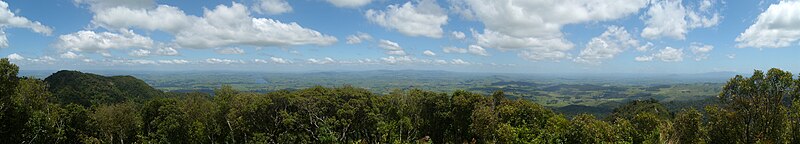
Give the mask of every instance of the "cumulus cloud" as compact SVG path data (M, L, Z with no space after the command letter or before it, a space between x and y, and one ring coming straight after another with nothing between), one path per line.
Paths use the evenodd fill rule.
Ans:
M458 8L460 14L476 18L486 26L482 33L473 31L473 35L476 39L478 45L483 47L519 51L518 55L525 59L534 61L547 60L557 60L571 57L566 52L573 48L573 44L565 39L561 31L561 27L567 24L602 21L618 19L636 13L647 5L648 0L626 0L604 1L572 1L550 0L541 1L519 0L465 0L452 8Z
M800 40L800 20L798 7L800 7L800 1L789 1L785 0L778 3L770 5L765 11L758 16L754 24L750 26L735 39L739 48L751 47L758 48L778 48L791 46Z
M52 34L53 29L50 27L44 25L37 21L32 21L24 17L16 16L16 14L9 9L9 5L4 1L0 1L0 27L4 28L8 27L17 28L25 28L30 29L37 33L48 35ZM0 28L0 48L4 48L9 46L8 40L4 31Z
M155 54L157 55L170 56L174 56L179 54L179 53L175 48L171 47L159 47L158 49L157 47Z
M385 11L369 9L365 14L365 15L368 20L381 26L391 29L396 30L401 33L410 36L422 36L434 38L441 38L443 34L442 26L447 24L448 17L444 10L437 4L435 0L421 0L415 5L411 2L407 2L402 5L389 5Z
M277 20L265 18L252 18L244 5L234 2L231 6L219 5L211 10L205 9L202 17L187 15L179 8L165 5L160 5L155 8L147 9L140 9L125 7L115 7L97 11L91 23L109 29L115 29L136 27L148 30L157 30L167 32L175 36L174 40L180 47L191 48L210 48L241 45L261 46L265 47L274 46L313 45L329 45L334 43L338 40L332 36L324 35L317 31L305 28L296 23L284 23Z
M68 34L59 36L59 37L54 45L61 50L66 51L86 52L107 53L112 49L141 48L151 48L154 44L153 40L148 37L142 36L134 33L130 30L122 30L120 34L108 32L102 32L98 33L93 31L82 30L75 33Z
M368 4L373 0L325 0L328 2L332 4L337 7L354 8L363 6Z
M573 48L573 44L562 37L517 37L493 31L485 28L482 34L473 31L473 34L479 46L493 48L503 50L520 50L519 56L525 59L533 61L550 60L556 60L570 57L567 51Z
M390 64L399 64L410 63L414 62L414 58L409 56L400 56L396 57L394 56L391 56L387 57L381 58L385 63Z
M429 56L436 56L436 53L433 52L429 50L425 50L423 53L424 55Z
M77 54L71 51L67 51L67 52L60 54L61 59L62 58L71 59L76 59L81 58L84 56L80 54Z
M42 56L38 58L33 58L25 59L32 62L38 63L55 64L53 63L57 60L55 58L48 56Z
M48 56L41 56L38 58L28 58L24 57L21 55L16 53L12 53L5 57L9 59L9 60L16 61L24 61L38 63L55 64L53 63L57 60L55 58Z
M371 35L364 33L359 32L359 33L352 35L349 36L345 39L347 40L346 43L349 44L358 44L363 42L364 41L368 41L373 39L373 37Z
M291 61L283 58L275 57L270 57L270 61L274 62L272 63L283 64L290 64L294 62Z
M22 56L16 53L11 53L13 54L9 54L6 58L8 58L10 60L14 60L17 61L26 59Z
M683 61L683 56L684 54L683 49L678 49L670 47L666 47L666 48L659 50L659 52L653 55L656 58L660 59L661 61L668 62L678 62Z
M445 47L441 50L446 53L467 53L480 56L489 56L488 52L482 47L477 45L469 45L468 48L447 47Z
M255 5L252 6L252 8L255 12L265 14L272 14L272 15L284 13L291 12L293 9L287 1L283 0L258 0Z
M653 43L649 42L647 42L647 43L636 48L636 50L642 52L650 50L654 45Z
M696 61L700 61L708 58L709 54L708 53L713 50L714 46L710 45L707 45L699 43L692 43L690 47L690 49L694 56L695 60Z
M289 64L294 63L291 61L283 58L275 57L269 57L271 58L266 60L264 59L254 59L253 61L257 63L267 63L284 64Z
M385 53L389 55L406 55L406 54L403 48L397 43L387 40L380 40L378 46L386 51Z
M647 56L638 56L634 58L635 61L644 62L652 61L654 57L653 56L649 56L649 55Z
M452 34L453 37L457 39L465 39L466 37L465 33L458 31L453 31Z
M696 10L691 7L685 7L681 0L656 0L653 3L645 14L645 27L642 31L641 36L650 39L654 39L662 37L668 37L676 39L685 39L685 36L691 29L698 28L710 27L718 25L721 20L718 12L711 9L713 2L709 0L702 0Z
M181 59L175 59L171 60L158 60L158 63L163 64L186 64L190 63L190 61Z
M472 64L461 59L452 59L451 62L451 64L458 65L467 65Z
M205 63L212 64L243 64L246 63L242 60L223 59L216 58L209 58L205 60Z
M652 61L656 59L665 62L679 62L683 61L684 54L683 49L674 48L670 47L665 47L664 49L660 49L659 51L655 53L650 55L640 56L634 58L635 61L643 62ZM705 54L705 52L712 51L710 50L714 47L707 47L705 48L698 48L697 52Z
M640 47L638 40L634 39L624 28L616 26L609 26L606 31L599 36L591 39L586 45L586 48L583 49L578 56L574 61L582 63L594 64L598 64L602 63L602 61L610 59L630 48L636 48Z
M229 47L227 48L216 48L215 51L216 53L221 54L231 55L238 54L243 54L246 52L242 49L237 47Z
M142 49L138 49L136 50L130 51L129 54L130 56L141 57L149 56L152 53L148 50Z
M307 59L307 62L311 64L329 64L336 63L336 60L333 59L329 57L326 57L322 59L315 59L313 58Z

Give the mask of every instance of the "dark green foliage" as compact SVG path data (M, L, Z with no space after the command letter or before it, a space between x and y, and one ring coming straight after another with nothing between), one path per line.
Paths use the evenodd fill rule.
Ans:
M703 115L698 111L694 109L687 109L689 110L684 109L684 110L678 113L673 121L672 128L673 132L671 140L680 143L700 143L704 142L705 135L705 131L703 128Z
M3 58L0 62L0 93L3 93L0 110L0 139L5 143L420 143L424 142L449 143L799 143L800 137L800 101L798 97L798 81L789 73L774 69L765 75L758 71L750 78L736 76L726 85L718 103L713 103L702 111L690 109L673 114L656 100L634 101L623 104L614 110L610 117L601 120L590 114L579 114L570 119L539 104L523 99L508 99L502 90L488 96L461 90L450 93L442 93L417 89L396 90L387 95L377 95L365 89L348 86L332 88L319 86L297 90L284 90L265 93L240 92L226 85L214 90L214 95L202 93L163 93L153 89L140 80L127 76L108 77L71 71L61 71L44 80L16 77L17 67Z
M670 118L670 112L660 103L654 99L650 99L648 100L636 100L629 102L626 104L614 109L609 119L613 120L614 119L621 118L631 120L636 116L643 113L649 113L654 115L659 118Z
M94 74L84 73L76 71L70 71L62 70L51 75L44 80L49 86L50 91L59 97L59 101L65 104L74 103L86 106L113 103L117 103L127 101L142 101L154 97L162 95L162 92L151 87L144 82L131 76L121 76L107 77Z
M737 142L752 143L758 142L769 143L784 143L784 134L786 130L787 114L787 110L792 98L796 98L798 89L797 80L793 79L793 75L788 72L773 68L765 74L761 71L756 70L752 76L748 78L737 76L729 80L723 89L719 96L721 103L717 114L727 121L735 121L733 122L724 123L730 128L735 128L737 133L735 137L742 138Z

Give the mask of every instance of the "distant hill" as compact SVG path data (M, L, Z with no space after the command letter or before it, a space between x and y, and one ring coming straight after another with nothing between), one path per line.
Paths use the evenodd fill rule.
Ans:
M108 77L95 74L78 72L79 71L69 71L64 70L54 73L43 80L49 85L49 89L58 99L61 103L75 103L87 106L102 103L115 103L130 100L138 101L162 95L163 92L153 88L143 81L131 76L114 76Z

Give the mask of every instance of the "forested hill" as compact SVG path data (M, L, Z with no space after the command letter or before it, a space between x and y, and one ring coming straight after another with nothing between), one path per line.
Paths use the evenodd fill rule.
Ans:
M486 95L460 90L444 93L417 89L397 90L385 95L379 95L362 88L348 86L333 88L319 86L291 91L283 90L266 93L240 92L227 85L214 90L214 96L204 93L162 93L131 76L106 77L74 71L60 71L43 80L18 76L18 67L5 59L0 59L0 142L7 143L571 143L800 143L800 81L790 73L776 69L766 72L757 71L750 77L736 76L729 81L715 103L703 108L689 108L673 113L656 100L632 101L617 107L608 118L599 119L590 114L580 114L569 118L532 101L521 99L508 99L502 90Z
M164 94L160 91L153 88L143 81L131 76L115 76L109 77L88 73L84 73L77 71L71 71L63 70L55 73L44 79L48 85L49 91L58 96L59 101L67 103L76 103L85 106L89 106L95 104L110 103L114 103L126 101L138 101L145 100Z

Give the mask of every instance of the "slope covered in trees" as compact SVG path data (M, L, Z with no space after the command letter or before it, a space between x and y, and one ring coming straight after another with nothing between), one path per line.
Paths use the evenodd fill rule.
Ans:
M126 101L139 101L162 95L162 92L151 87L143 81L130 76L118 76L108 77L75 71L61 70L44 79L47 84L50 91L57 95L59 102L74 103L86 106L105 103L114 103Z
M320 87L289 91L285 90L266 93L238 92L228 85L216 89L213 96L203 93L160 93L133 77L107 77L71 71L61 71L44 80L17 77L18 67L2 59L0 65L0 141L11 143L426 143L617 143L800 143L800 98L798 93L800 82L789 73L776 69L763 73L757 70L752 77L733 77L719 96L719 102L704 108L683 110L672 114L661 104L654 100L633 101L618 107L607 119L598 119L588 113L569 118L531 101L507 99L501 90L488 96L459 90L447 94L415 89L402 91L398 90L386 95L377 95L364 89L347 86L334 88Z

